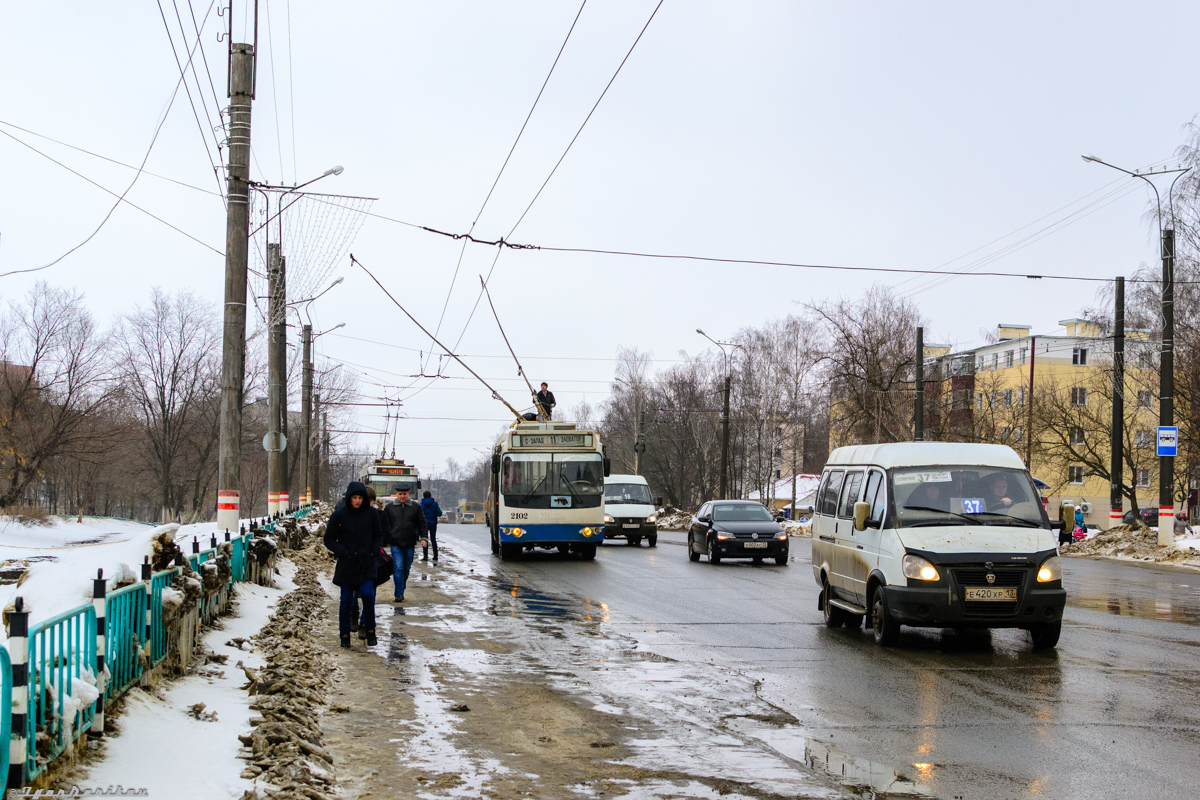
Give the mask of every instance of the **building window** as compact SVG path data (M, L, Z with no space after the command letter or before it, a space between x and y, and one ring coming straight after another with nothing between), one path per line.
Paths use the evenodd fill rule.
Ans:
M1072 427L1069 432L1069 442L1073 445L1080 445L1084 443L1085 439L1085 433L1083 427Z
M984 358L980 355L977 360L977 364L976 371L982 371L984 367Z
M1136 469L1136 487L1149 487L1151 478L1150 471L1149 469Z
M999 353L993 353L991 356L991 369L994 370L998 368Z
M1003 395L1003 405L1006 407L1011 407L1013 404L1013 389L1005 389Z
M1085 466L1068 466L1068 482L1071 484L1083 484L1085 476Z
M1014 350L1010 350L1005 352L1005 367L1009 368L1014 366Z
M1018 405L1024 406L1025 401L1025 389L1023 386L1018 388Z
M1088 362L1087 360L1088 352L1087 348L1074 348L1072 356L1072 365L1086 366Z
M1135 446L1139 448L1148 448L1152 446L1153 440L1150 429L1139 429L1135 431Z
M976 398L976 403L975 405L977 410L982 410L983 406L983 393L977 393Z
M989 393L989 408L995 408L997 405L997 391L994 390Z
M1153 393L1149 390L1139 390L1137 393L1138 403L1138 407L1148 409L1152 407L1153 399Z
M1071 391L1071 403L1075 406L1086 406L1088 390L1084 387L1073 387Z
M775 476L776 480L782 479L781 478L781 470L776 468L775 472Z
M1019 361L1020 365L1025 365L1027 358L1026 352L1023 348L1020 352Z
M1137 361L1137 367L1140 369L1152 369L1152 357L1147 353L1143 352L1138 354Z

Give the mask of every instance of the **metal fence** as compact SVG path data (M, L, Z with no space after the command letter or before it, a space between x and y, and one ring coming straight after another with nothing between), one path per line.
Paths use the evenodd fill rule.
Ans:
M178 566L151 573L148 559L143 572L143 580L104 594L102 578L97 583L95 604L79 607L37 623L28 624L28 612L17 598L17 622L7 648L0 647L0 795L37 777L95 723L100 729L103 715L96 715L138 682L147 668L161 665L171 650L163 607L163 592L183 570ZM249 544L256 532L252 530L229 539L231 578L215 592L202 592L197 618L205 624L227 608L234 583L255 579L260 570L251 568ZM203 563L219 556L222 544L211 541L217 546L185 556L198 577ZM23 720L14 707L14 683L21 683L20 692L29 699ZM102 633L103 661L97 661L98 633ZM313 510L310 506L292 513L298 520ZM103 631L97 631L97 613L104 609ZM23 754L24 762L9 763L15 753ZM22 671L22 680L15 680L13 663ZM27 637L17 635L17 626L28 631ZM92 696L103 688L103 702ZM14 719L21 723L13 730Z

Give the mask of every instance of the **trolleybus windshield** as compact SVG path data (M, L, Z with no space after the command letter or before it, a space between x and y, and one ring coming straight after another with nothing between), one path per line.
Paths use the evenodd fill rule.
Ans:
M603 464L601 455L597 453L576 454L562 453L510 453L504 458L501 489L507 505L543 505L537 500L566 495L582 500L594 500L586 505L598 505L604 489Z

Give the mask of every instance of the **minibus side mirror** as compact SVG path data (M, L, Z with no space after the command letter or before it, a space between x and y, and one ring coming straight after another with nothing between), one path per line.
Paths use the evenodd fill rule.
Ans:
M499 453L493 453L491 460L491 472L494 474L498 474L500 470L501 461Z
M609 477L611 474L611 459L606 456L603 460L603 471L604 477Z
M1061 520L1051 520L1050 525L1051 530L1061 531L1065 529L1065 522Z
M870 514L870 504L864 501L859 501L854 504L853 514L854 528L858 531L863 531L866 527L866 522Z

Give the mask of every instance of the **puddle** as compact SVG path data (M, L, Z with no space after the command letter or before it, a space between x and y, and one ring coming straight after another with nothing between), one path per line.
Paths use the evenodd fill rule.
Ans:
M1068 606L1122 616L1194 625L1200 625L1200 611L1193 605L1183 605L1172 602L1170 598L1166 599L1135 598L1110 594L1105 595L1085 593L1080 595L1068 595Z
M932 789L886 765L873 762L850 754L826 742L806 737L793 730L759 730L748 732L782 754L826 774L854 792L869 792L873 800L888 800L892 798L909 798L932 797ZM934 764L913 764L920 775L932 775Z

